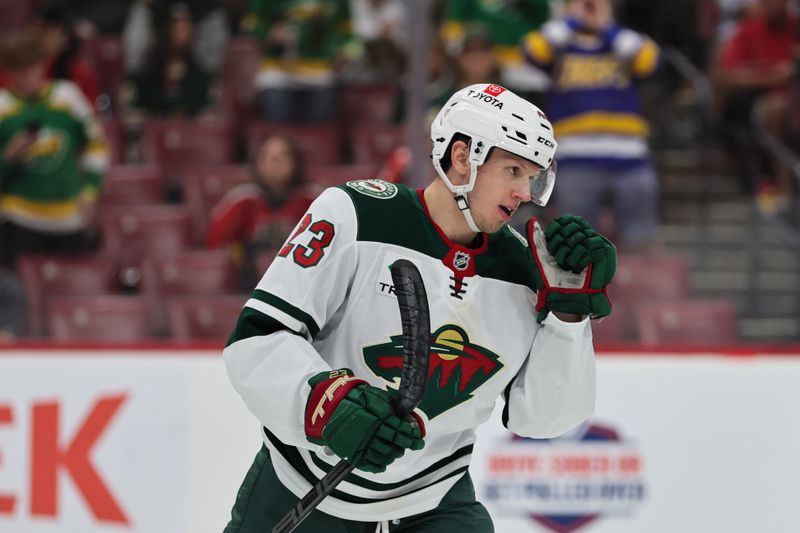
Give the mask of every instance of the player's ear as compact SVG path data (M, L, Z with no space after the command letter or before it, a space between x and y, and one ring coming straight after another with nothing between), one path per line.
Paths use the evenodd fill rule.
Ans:
M451 147L451 165L456 175L451 177L451 181L455 184L464 184L467 182L469 175L469 161L468 163L469 147L465 141L459 140L453 143Z

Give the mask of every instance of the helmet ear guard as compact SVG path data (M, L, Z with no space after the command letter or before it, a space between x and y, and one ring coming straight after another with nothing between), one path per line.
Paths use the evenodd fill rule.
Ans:
M472 231L479 232L471 216L467 195L474 188L478 167L484 163L492 148L497 147L531 161L543 170L531 178L531 199L539 205L544 206L550 197L555 179L555 169L554 158L557 145L553 133L553 129L542 110L504 88L494 84L475 84L462 89L454 94L440 111L431 125L432 163L438 175L455 197L458 206ZM469 178L466 184L458 185L452 183L441 165L441 161L451 147L452 140L457 133L470 138L468 159L470 170Z

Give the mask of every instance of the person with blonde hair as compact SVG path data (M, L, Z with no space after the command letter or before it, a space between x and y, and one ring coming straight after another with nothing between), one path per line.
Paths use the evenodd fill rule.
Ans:
M101 183L108 164L108 151L101 128L87 99L75 84L65 80L49 81L46 76L46 55L39 32L32 28L6 34L0 43L0 64L8 74L9 86L0 90L0 218L2 222L4 264L12 266L19 254L42 251L71 253L92 248L96 243L96 235L92 228Z

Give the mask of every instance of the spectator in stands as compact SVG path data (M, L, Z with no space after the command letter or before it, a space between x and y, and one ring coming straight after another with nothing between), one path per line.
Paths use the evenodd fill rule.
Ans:
M153 46L164 46L163 42L156 44L166 33L165 28L171 25L176 12L190 13L192 22L191 57L194 63L206 73L217 73L222 63L229 35L227 16L221 2L217 0L194 0L187 2L180 0L135 0L130 8L124 31L125 61L125 71L129 74L142 71L152 55Z
M152 115L162 117L166 115L186 117L195 117L210 106L212 102L211 90L214 77L212 73L204 69L196 60L192 49L194 36L194 24L188 4L176 3L171 6L171 14L168 22L160 31L157 38L152 42L148 57L139 70L132 72L129 77L131 93L129 97L128 105Z
M798 19L789 9L789 0L759 0L733 30L731 38L722 46L714 76L722 97L722 113L725 120L745 131L750 131L753 110L757 102L765 129L776 138L782 139L785 132L790 88L795 71L794 66L794 48L798 43ZM786 168L778 162L771 162L769 172L772 176L762 176L756 184L760 206L769 211L780 211L789 208L792 188L791 177Z
M554 127L558 144L558 187L556 205L560 212L582 215L593 225L600 226L602 209L608 200L620 248L629 250L652 250L658 222L659 200L658 179L649 160L647 140L648 125L640 110L636 82L654 72L658 64L659 48L647 37L614 24L611 0L569 0L567 17L549 22L542 29L527 36L523 46L527 59L548 70L552 78L548 115Z
M39 21L41 27L43 43L47 54L51 59L49 70L49 75L52 79L61 80L70 80L79 86L90 103L94 106L100 92L97 76L93 69L81 55L80 50L81 42L74 30L75 21L73 15L65 4L54 0L42 10Z
M205 242L209 248L229 247L243 274L243 284L257 281L252 278L253 261L259 252L276 249L283 244L292 228L307 210L310 200L304 192L305 179L303 159L296 145L285 136L273 136L264 140L258 149L252 168L252 181L230 190L212 211Z
M351 0L353 27L354 33L364 48L364 65L367 77L366 81L372 82L381 81L396 82L404 72L406 59L407 35L408 35L406 5L402 0Z
M242 26L247 33L260 39L263 43L264 61L255 82L257 103L265 120L279 122L301 122L316 123L334 120L336 104L335 73L346 60L345 46L351 36L349 0L252 0Z
M480 83L489 83L499 80L501 76L500 66L485 27L481 25L475 24L468 27L459 53L455 60L455 79L452 86L448 87L436 98L434 115L454 92L469 85Z
M542 92L546 89L547 78L539 69L526 63L519 47L519 43L525 34L538 28L550 18L550 2L546 0L487 1L483 0L459 0L447 2L444 22L441 29L441 33L449 53L452 57L458 57L469 27L476 24L485 27L501 71L500 83L512 89L519 94L533 101L539 100Z
M10 86L0 90L0 216L2 220L3 264L12 267L17 257L25 252L78 252L94 247L96 233L91 230L100 184L108 163L108 153L100 127L86 98L75 84L61 79L48 84L46 73L46 56L40 32L31 28L4 35L0 44L0 63L8 73Z

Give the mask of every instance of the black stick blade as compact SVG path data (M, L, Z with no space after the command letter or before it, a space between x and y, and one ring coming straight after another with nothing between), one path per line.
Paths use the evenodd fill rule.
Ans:
M393 398L395 410L399 416L404 416L411 412L422 399L427 379L431 332L428 300L420 272L412 262L401 258L390 266L394 289L398 302L401 317L403 336L403 364L399 391Z

